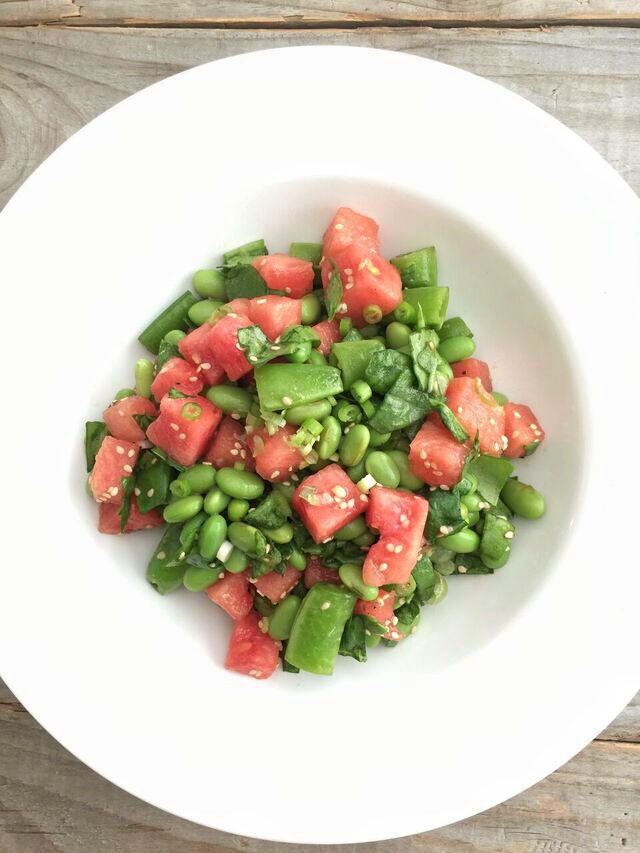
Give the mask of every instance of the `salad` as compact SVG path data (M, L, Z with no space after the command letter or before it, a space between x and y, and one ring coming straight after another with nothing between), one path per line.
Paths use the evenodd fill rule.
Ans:
M490 574L507 563L515 537L514 518L537 519L546 511L543 495L514 476L512 460L534 453L546 435L530 408L494 391L488 364L476 358L473 332L459 316L446 319L449 290L438 282L436 250L431 246L386 260L380 253L377 223L370 218L343 206L328 225L322 244L292 243L288 254L269 254L262 239L225 252L222 267L195 272L192 292L181 294L138 337L155 359L140 358L135 367L135 388L120 389L100 420L85 424L88 490L99 506L98 531L110 535L164 527L147 567L147 580L163 595L181 588L204 593L233 619L225 667L263 680L281 664L285 671L332 674L338 654L366 662L369 648L399 645L418 629L423 605L435 605L447 595L447 576Z

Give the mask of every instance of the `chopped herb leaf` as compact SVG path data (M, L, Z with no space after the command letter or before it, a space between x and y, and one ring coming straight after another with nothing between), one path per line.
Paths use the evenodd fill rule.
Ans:
M429 511L426 530L426 535L429 542L434 544L439 536L448 535L458 532L465 526L465 521L462 515L460 499L454 492L437 489L429 494Z
M122 503L119 510L120 532L124 532L129 519L131 503L136 479L133 475L122 478Z
M483 454L479 454L468 459L463 470L463 477L467 474L477 479L477 490L484 500L493 505L497 503L501 490L514 469L512 464L505 458L499 458Z
M444 321L439 331L440 342L453 337L463 336L473 338L473 334L465 322L459 317L453 317Z
M155 586L160 594L166 594L182 586L182 581L186 568L186 561L179 561L178 558L182 550L179 539L182 525L171 524L166 527L165 531L148 564L146 576L148 581Z
M329 320L333 320L338 309L342 303L343 299L343 287L341 278L335 263L333 263L333 270L330 277L326 293L325 300L326 308Z
M175 357L182 357L179 349L177 345L169 343L163 339L160 343L155 368L157 374L168 360Z
M182 472L186 470L185 466L184 466L172 459L162 450L159 447L155 446L150 448L151 452L167 463L171 467L180 472Z
M432 410L428 395L412 386L412 371L406 370L398 378L390 390L386 393L382 403L370 421L371 427L381 433L390 433L396 430L405 428L417 421L422 421Z
M455 567L454 574L464 574L475 575L492 574L494 570L486 566L479 557L472 554L455 554L454 559Z
M246 260L240 261L226 272L225 281L227 296L227 300L231 301L237 298L251 298L264 295L268 293L268 289L265 281L256 269L248 262L250 258Z
M136 422L141 428L145 433L150 425L155 419L155 417L150 415L142 414L143 415L134 414L133 417Z
M105 437L109 434L105 422L85 422L85 451L87 472L91 472L95 464L95 458Z
M469 436L449 407L445 404L443 400L438 398L431 398L432 407L438 412L445 427L449 430L456 440L463 444L468 440Z
M365 373L365 379L375 393L383 394L389 390L402 373L412 366L409 356L396 350L384 349L373 352L368 362Z
M352 615L346 623L342 636L339 649L339 654L343 656L348 656L352 657L359 662L366 662L367 656L365 642L365 624L362 616L358 615Z
M412 571L412 575L416 583L416 588L413 599L420 605L425 604L432 596L438 579L436 570L435 570L431 561L427 555L422 555L419 559Z
M443 396L445 392L451 377L451 370L448 364L438 351L439 337L435 331L428 329L423 329L411 334L409 340L410 351L413 362L414 372L418 381L419 387L430 395Z
M172 469L166 462L150 451L145 451L139 460L136 486L140 492L137 498L138 507L141 513L145 513L168 502L169 494L169 487L172 477Z
M291 510L285 497L279 491L273 490L267 496L255 509L250 510L245 520L253 526L266 530L276 529L284 524L291 514Z
M242 245L223 254L224 268L230 269L238 265L246 264L250 264L253 259L264 255L268 255L268 251L265 242L262 238Z

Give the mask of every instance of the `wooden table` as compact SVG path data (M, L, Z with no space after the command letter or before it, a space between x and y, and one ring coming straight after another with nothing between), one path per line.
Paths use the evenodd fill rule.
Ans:
M636 191L640 191L640 0L351 0L83 0L0 0L0 208L30 173L61 142L104 109L145 86L188 67L233 54L275 46L317 43L365 45L416 53L467 68L519 92L577 131L607 158ZM122 853L274 853L279 850L352 851L357 847L289 847L206 830L160 812L115 788L74 759L39 726L0 682L0 853L90 853L101 850ZM403 840L359 846L363 853L478 851L485 853L577 853L640 850L640 702L638 698L588 748L546 780L500 807L445 829ZM72 246L73 223L69 222L69 239Z

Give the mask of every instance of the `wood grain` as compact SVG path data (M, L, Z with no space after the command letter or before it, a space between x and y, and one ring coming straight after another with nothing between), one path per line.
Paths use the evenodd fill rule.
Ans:
M524 23L611 22L627 24L640 21L640 10L628 0L404 0L371 0L367 3L356 0L291 0L285 3L274 0L120 0L12 0L0 0L0 25L18 25L64 21L83 25L104 24L113 26L163 24L216 25L246 23L293 26L338 23L380 23L399 22L449 26L476 23L510 25L520 25Z
M312 43L370 45L426 56L459 66L492 79L521 94L569 125L601 152L637 191L640 185L640 30L629 28L561 28L521 30L470 29L435 30L426 28L368 29L314 32L253 30L242 31L170 29L84 29L55 27L47 28L0 28L0 207L27 176L56 146L89 120L125 96L182 69L225 56L269 47Z

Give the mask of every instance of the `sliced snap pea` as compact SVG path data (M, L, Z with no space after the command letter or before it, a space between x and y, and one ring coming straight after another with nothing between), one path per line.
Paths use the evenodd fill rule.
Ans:
M135 384L136 394L147 398L151 398L151 387L154 376L154 365L149 359L143 358L137 361L135 367Z
M192 489L187 481L177 479L171 483L169 487L169 491L174 498L181 498L186 497L192 493Z
M319 266L323 253L322 248L322 244L318 243L300 242L291 242L289 249L289 255L303 260L310 261L315 267Z
M352 614L356 601L356 596L341 587L332 584L318 583L311 588L305 597L294 621L285 655L286 660L292 665L309 672L330 675L333 671L345 624Z
M227 523L224 517L219 514L215 514L208 517L200 529L199 534L199 552L204 559L213 560L226 537L227 531Z
M332 407L330 401L325 399L311 403L297 405L285 410L283 414L286 421L291 424L298 425L302 425L305 420L312 418L319 421L324 421L331 413Z
M322 306L320 300L317 295L313 293L309 293L302 297L300 302L301 310L301 323L304 325L312 325L318 322L320 319L322 311Z
M464 528L458 532L438 539L438 543L443 547L456 553L464 553L462 554L472 553L478 549L480 545L480 538L476 532L469 528Z
M212 299L226 301L226 292L224 276L218 269L202 269L195 272L193 276L192 282L194 289L198 295L205 299Z
M164 510L163 515L165 521L169 523L181 523L187 521L197 515L201 510L203 506L203 498L199 495L192 495L187 497L181 498L167 505Z
M416 320L416 310L410 303L403 301L395 310L393 314L395 320L403 324L412 325Z
M411 574L408 581L403 584L395 584L393 587L396 593L396 598L394 604L394 610L398 606L403 606L398 604L401 599L405 599L405 601L412 596L417 586L415 578Z
M317 349L312 349L308 359L308 363L314 365L321 365L319 366L327 365L327 361L324 355Z
M139 335L138 340L152 353L157 354L161 341L168 332L175 329L186 329L188 324L187 314L189 309L198 299L188 290L180 296L149 324L147 328Z
M379 305L375 304L368 304L363 310L363 318L367 324L375 324L379 323L383 316L383 312Z
M392 349L397 350L408 346L411 333L410 327L403 323L395 321L387 325L385 333L387 346Z
M234 498L229 503L227 510L227 515L230 521L240 521L248 512L250 508L250 503L246 500Z
M323 429L316 447L318 455L321 460L328 460L338 449L342 436L342 428L340 423L337 418L330 415L323 420Z
M355 540L366 532L368 529L363 515L358 516L336 532L334 535L334 539L338 541L348 541Z
M274 529L265 529L264 533L269 539L278 544L285 544L292 541L294 533L293 527L288 521Z
M252 500L260 497L264 493L265 483L257 474L244 470L237 470L234 468L222 468L217 471L216 480L217 486L226 494L233 498L238 498L248 500Z
M191 322L196 326L200 326L209 320L214 313L221 307L223 303L219 301L211 299L204 299L197 302L189 308L188 315Z
M509 398L505 395L499 392L493 391L492 395L496 401L499 405L503 405L509 402Z
M341 423L346 424L359 422L362 417L360 407L347 401L342 401L333 409L333 414Z
M269 628L268 632L271 637L276 640L285 640L289 638L294 621L301 604L301 599L293 595L289 595L277 604L275 608L269 617Z
M408 453L400 449L388 450L387 454L395 464L397 466L400 478L399 483L400 486L411 491L417 491L424 486L423 481L416 477L411 470L410 466Z
M425 603L429 605L434 605L442 601L446 597L448 589L448 585L444 577L438 572L436 572L436 578L434 587L430 598Z
M506 482L501 492L500 497L513 512L517 515L527 519L534 520L539 518L545 513L545 501L543 496L532 486L521 482L514 477Z
M188 485L191 493L203 494L209 491L215 485L216 473L212 465L208 465L203 463L199 463L192 466L185 471L179 474L174 483L182 482Z
M127 398L136 394L136 390L128 388L124 388L117 391L114 397L115 402L116 401Z
M246 414L250 411L253 401L253 397L246 389L229 385L221 384L213 386L207 390L206 396L209 401L227 414L235 413L242 414Z
M192 592L200 592L214 584L219 578L221 571L220 567L198 567L189 565L186 569L183 578L183 584L186 589Z
M398 467L392 457L388 454L382 451L376 450L368 454L365 463L365 469L367 473L374 477L379 484L388 488L396 489L400 482L400 472Z
M341 464L347 467L352 467L358 465L362 460L368 448L370 439L370 433L368 428L362 424L356 424L343 437L340 443L340 448L339 452Z
M224 563L225 569L231 573L238 574L246 570L248 566L249 562L247 555L238 548L234 547L226 561Z
M228 505L231 498L217 487L215 487L209 491L205 497L203 507L206 512L211 515L222 512Z
M463 360L470 357L475 351L476 347L472 338L465 336L455 336L447 339L439 344L438 349L441 356L451 363Z
M310 342L303 342L305 343L298 344L295 350L287 354L286 357L287 361L293 363L300 364L308 361L312 351L312 346Z
M372 388L363 380L356 380L352 385L350 389L351 394L357 403L361 404L369 400L372 395Z
M379 591L377 587L366 584L363 580L361 567L356 564L345 563L339 569L339 575L340 579L345 586L352 591L361 599L367 601L372 601L376 599Z

